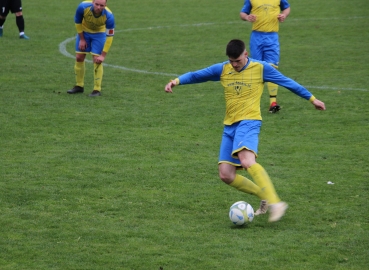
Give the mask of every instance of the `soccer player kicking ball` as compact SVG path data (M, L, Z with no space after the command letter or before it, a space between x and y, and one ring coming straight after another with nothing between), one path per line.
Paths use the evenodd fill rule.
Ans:
M220 149L218 165L220 179L227 184L243 192L258 196L261 200L261 204L255 215L265 214L269 208L270 213L269 222L278 221L284 215L288 205L280 199L276 192L271 180L265 170L256 160L258 148L258 138L262 122L260 107L260 101L264 86L264 82L272 82L286 88L301 97L309 101L319 110L325 110L325 104L316 98L305 88L293 80L285 76L266 62L256 60L249 58L243 41L235 39L227 43L226 52L229 60L225 62L216 64L200 70L186 73L171 81L165 86L165 92L172 93L173 86L198 83L209 81L220 81L224 88L226 107L226 113L224 121L224 129ZM241 175L236 173L236 169L246 169L253 181L248 179Z
M88 96L93 97L101 95L101 86L103 74L103 66L102 64L105 59L106 55L110 48L113 40L115 24L114 16L110 10L106 6L107 0L95 0L91 1L85 1L79 4L75 16L75 23L77 31L76 46L76 61L74 66L76 81L76 85L71 89L66 92L70 94L83 93L84 89L85 61L86 54L89 53L93 55L94 69L94 91Z

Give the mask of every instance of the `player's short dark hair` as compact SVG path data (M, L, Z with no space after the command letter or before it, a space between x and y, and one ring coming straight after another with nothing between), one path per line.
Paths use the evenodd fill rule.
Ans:
M234 58L238 58L245 50L245 43L241 40L237 39L233 39L227 44L226 51L226 55L229 57Z

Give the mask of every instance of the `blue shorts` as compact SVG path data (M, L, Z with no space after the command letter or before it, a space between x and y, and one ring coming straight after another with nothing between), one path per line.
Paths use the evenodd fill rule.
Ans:
M79 47L78 49L80 39L78 34L77 34L75 46L76 53L86 53L84 54L90 53L94 55L101 55L102 52L105 44L106 38L106 34L105 32L101 33L91 33L83 32L83 34L87 44L87 48L83 51L79 50Z
M237 153L244 149L247 149L253 152L257 158L258 144L258 135L259 135L262 123L260 120L244 120L230 125L225 125L224 128L222 139L220 147L219 159L218 164L222 163L226 163L231 164L237 167L241 167L240 161L238 158Z
M252 31L250 38L250 57L257 60L261 60L274 65L278 67L279 63L280 53L279 37L277 32L269 32L271 33L264 32Z

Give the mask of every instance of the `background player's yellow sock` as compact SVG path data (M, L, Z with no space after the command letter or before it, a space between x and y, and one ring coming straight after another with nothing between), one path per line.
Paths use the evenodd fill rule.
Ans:
M85 62L76 62L75 64L74 71L75 69L76 84L77 86L84 87L84 83L85 69Z
M262 192L261 188L254 183L250 180L243 176L236 174L236 176L232 183L229 185L243 192L256 195L257 196L261 199L264 199L260 197Z
M101 86L103 74L103 66L102 64L98 64L94 63L94 90L102 91L101 90Z
M261 198L267 200L269 204L273 204L281 201L277 194L273 185L267 173L261 165L257 163L255 163L255 164L248 168L247 170L248 172L252 177L256 184L260 187L261 191Z
M276 99L278 91L278 85L273 83L268 82L267 85L269 93L270 100L270 104L272 104L272 102L277 102Z

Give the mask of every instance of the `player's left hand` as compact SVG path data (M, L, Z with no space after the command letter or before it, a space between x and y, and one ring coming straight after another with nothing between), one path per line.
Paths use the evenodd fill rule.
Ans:
M281 13L282 14L279 14L277 18L278 18L279 22L284 22L287 16L286 15Z
M321 101L317 99L315 99L312 103L315 107L317 110L326 110L326 108L324 102Z
M95 60L94 58L96 64L100 64L104 61L105 57L101 55L96 57L95 56Z

